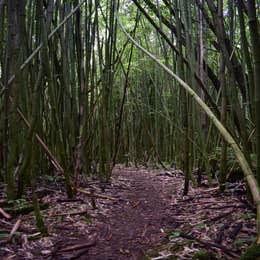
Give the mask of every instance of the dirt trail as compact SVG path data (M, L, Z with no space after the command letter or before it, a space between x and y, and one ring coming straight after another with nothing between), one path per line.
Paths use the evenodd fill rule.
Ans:
M170 219L165 217L168 207L167 195L164 191L164 185L153 177L146 171L132 171L128 170L120 173L117 178L128 181L123 190L118 189L114 195L121 198L120 203L115 203L109 218L103 218L104 224L100 227L102 235L98 239L96 246L92 247L89 252L87 257L81 259L109 260L110 259L140 259L146 250L161 243L165 237L164 229L169 227Z
M44 219L49 231L49 237L41 237L29 240L29 236L33 237L37 232L33 213L21 216L20 231L24 234L0 250L0 260L9 257L15 259L55 259L110 260L143 260L150 249L154 249L155 257L170 254L170 258L165 257L160 259L192 259L193 255L201 250L205 250L216 255L218 259L239 259L239 255L254 241L256 235L255 216L245 198L245 185L242 183L231 185L224 195L218 193L218 188L213 186L195 187L190 186L189 196L182 197L183 181L183 175L173 169L169 172L163 170L139 168L128 168L117 166L114 170L111 182L103 191L98 180L88 181L88 183L81 182L81 188L87 191L95 190L94 193L116 198L116 201L101 198L94 200L98 208L94 209L91 199L83 194L78 194L77 200L67 201L63 183L58 184L50 189L48 184L46 189L44 183L38 193L42 203L49 203L49 208L43 211ZM18 217L11 219L10 228L16 223Z

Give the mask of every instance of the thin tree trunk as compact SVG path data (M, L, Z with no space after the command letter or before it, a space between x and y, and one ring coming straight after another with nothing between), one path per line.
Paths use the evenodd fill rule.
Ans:
M248 85L249 91L248 89L249 95L248 93L250 111L252 116L253 120L255 120L255 105L254 98L255 94L254 75L251 58L250 56L248 42L247 40L246 33L245 23L243 11L243 2L242 0L238 0L237 3L238 14L240 29L241 40L242 50L248 73Z
M10 0L8 3L8 24L7 37L5 54L4 75L4 116L3 137L3 169L4 175L8 183L10 178L8 177L10 173L9 174L8 167L8 162L9 150L8 152L9 144L9 87L8 83L9 73L10 53L11 41L11 19L13 19L11 9L12 2ZM13 195L11 194L15 191L10 191L9 199L12 199ZM13 187L10 188L13 189Z
M224 58L222 54L220 54L220 78L221 86L222 102L221 107L222 105L221 118L221 122L224 127L226 126L227 118L227 91L225 75L225 63ZM222 138L221 158L220 165L220 174L219 178L220 192L224 192L226 183L226 174L227 154L227 142Z

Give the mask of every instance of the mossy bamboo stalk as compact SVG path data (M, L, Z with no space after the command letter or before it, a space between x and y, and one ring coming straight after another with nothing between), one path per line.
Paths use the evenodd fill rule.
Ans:
M259 113L260 109L260 48L259 21L257 18L256 13L256 5L255 0L249 0L248 3L248 11L249 25L251 40L252 50L252 54L254 66L254 73L255 95L255 114L256 136L256 144L257 162L256 171L258 183L260 186L260 117Z
M10 31L10 27L9 23L11 18L12 20L10 8L11 4L9 1L8 6L8 24L7 37L7 41L4 66L4 87L3 85L4 100L3 104L4 108L4 114L3 135L3 168L4 176L7 181L9 175L8 170L8 161L9 153L8 149L9 143L9 106L10 108L9 99L9 87L8 83L9 73L10 53L11 37ZM12 194L10 194L9 197L11 196L12 198Z
M183 154L182 158L183 164L183 169L185 177L184 184L183 195L187 195L188 194L190 178L190 167L189 162L190 164L189 152L190 148L189 135L189 122L190 124L188 112L189 110L189 100L186 92L182 88L180 98L183 102L183 108L182 106L183 116L183 128L184 132L183 141ZM179 6L179 2L177 1L176 0L177 12L175 17L176 19L176 24L178 48L180 50L180 54L182 52L181 27L181 15L183 12L185 22L185 26L188 32L188 24L187 9L182 5ZM182 55L178 55L177 60L177 66L178 72L181 78L184 80L185 76L184 63L182 57ZM190 39L187 32L185 36L187 46L190 46ZM190 70L188 68L187 73L187 78L188 78Z
M66 23L77 11L85 2L86 1L83 1L77 5L70 13L68 16L66 16L64 20L48 35L48 40L49 40L58 32L60 28L66 24ZM31 54L23 63L19 68L19 72L25 69L25 68L39 52L44 46L44 45L42 42ZM11 76L8 81L8 85L9 85L15 80L17 73ZM3 93L3 89L0 93L0 95L1 97Z
M226 125L227 119L227 93L226 84L225 67L225 63L224 58L222 54L219 55L221 55L220 60L220 76L222 100L221 122L225 128ZM220 166L220 174L219 178L220 192L224 192L226 184L226 175L227 155L227 145L226 141L222 139L221 159Z
M248 97L250 102L249 103L250 111L253 119L254 121L255 115L255 110L254 97L255 93L254 76L253 68L251 59L249 51L248 41L246 35L246 29L244 15L242 8L243 10L243 5L242 0L238 0L237 2L238 16L240 28L241 42L243 56L246 64L248 75L248 79L249 97Z

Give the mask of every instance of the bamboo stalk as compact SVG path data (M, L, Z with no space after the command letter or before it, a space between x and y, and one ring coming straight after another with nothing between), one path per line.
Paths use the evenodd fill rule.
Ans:
M59 30L75 13L85 2L86 1L83 1L77 5L64 19L48 36L48 40L50 40ZM19 68L19 71L17 72L23 71L26 67L38 53L44 46L44 45L42 42L31 54L24 62ZM11 76L8 81L8 85L9 85L15 80L17 73ZM0 93L0 97L1 97L4 91L3 89Z
M152 54L145 49L132 38L126 31L121 22L117 11L116 15L119 26L128 39L139 49L143 52L149 57L178 82L183 89L188 93L205 112L210 119L216 127L222 136L226 141L232 148L237 160L243 171L253 196L254 201L256 205L257 211L257 230L258 228L257 242L260 243L260 192L259 187L252 171L244 155L237 144L234 139L224 126L221 123L214 114L208 106L208 105L204 103L202 99L196 94L192 88L177 75Z
M259 23L257 19L256 9L256 5L255 0L250 0L252 1L248 1L248 9L249 25L251 40L252 50L252 54L254 66L254 70L255 100L255 110L256 140L256 144L257 162L256 171L258 184L260 185L260 118L259 114L260 104L260 50L259 46L260 42L259 37L260 39L259 30Z

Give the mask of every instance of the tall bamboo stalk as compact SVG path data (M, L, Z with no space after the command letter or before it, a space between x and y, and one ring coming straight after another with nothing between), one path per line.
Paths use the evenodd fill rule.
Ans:
M248 12L249 26L251 39L252 49L252 53L254 65L254 72L255 94L255 111L256 139L256 144L257 162L256 171L258 183L260 186L260 118L259 114L260 108L260 50L259 46L260 46L259 24L256 14L256 7L255 2L254 0L250 0L249 2L248 0Z
M254 201L256 205L257 211L257 225L258 229L257 242L260 243L260 192L259 187L252 171L244 155L237 144L234 139L224 126L220 122L211 110L192 89L188 84L184 82L181 78L164 65L163 63L137 43L126 31L121 23L117 13L117 20L119 25L121 29L125 34L135 45L138 48L148 56L156 63L175 79L196 102L206 113L211 121L212 121L220 133L233 150L237 160L241 167L244 173L246 180L247 181L252 193Z

